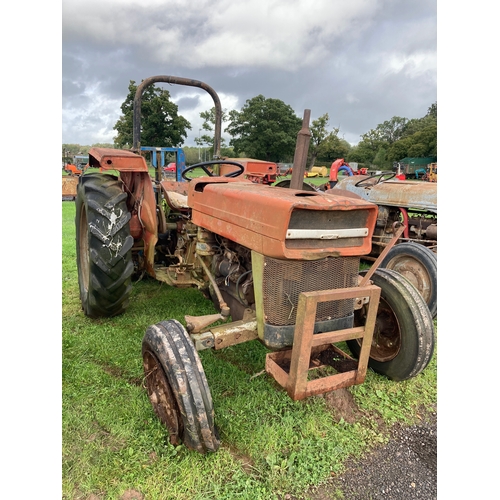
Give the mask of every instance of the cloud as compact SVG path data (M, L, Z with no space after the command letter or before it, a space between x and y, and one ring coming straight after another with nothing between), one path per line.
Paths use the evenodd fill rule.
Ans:
M360 135L393 116L421 117L436 99L436 5L433 1L410 2L399 0L267 0L242 1L234 0L193 0L187 4L182 0L146 0L139 3L132 0L107 0L95 1L63 0L62 48L63 86L63 142L77 142L114 137L112 127L120 115L120 106L127 94L130 80L137 82L152 75L171 75L197 79L206 82L219 93L223 108L240 110L246 100L260 94L283 100L301 117L304 109L311 109L312 120L328 112L335 127L342 123L342 132L350 142L357 143ZM187 144L192 144L201 124L199 113L212 107L211 98L202 91L169 86L172 99L179 104L179 112L193 123Z

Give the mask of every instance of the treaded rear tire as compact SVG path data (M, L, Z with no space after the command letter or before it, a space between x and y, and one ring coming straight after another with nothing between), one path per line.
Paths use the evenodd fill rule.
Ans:
M421 294L426 302L434 319L437 315L437 255L427 247L419 243L407 242L403 242L395 245L388 253L380 265L380 267L394 270L400 273L413 284Z
M175 445L182 443L188 448L203 454L207 452L216 452L220 443L214 420L214 413L211 395L202 364L193 342L183 326L176 320L168 320L149 326L142 341L142 352L146 386L149 398L155 412L170 433L170 442Z
M120 181L114 176L107 174L88 174L81 177L77 186L76 209L76 245L78 276L81 303L84 314L92 318L111 317L123 313L129 305L129 299L132 288L131 283L131 276L134 270L131 251L133 244L133 238L130 234L129 221L131 216L126 205L127 194L123 190Z
M373 284L381 288L381 296L377 316L375 329L368 366L376 372L396 381L403 381L414 377L423 371L430 361L434 352L435 336L433 320L428 307L421 295L411 283L399 273L390 269L378 268L372 276ZM359 357L360 349L360 343L356 340L348 340L347 344L354 356ZM365 308L355 311L355 326L363 325L365 321L364 316ZM367 274L363 270L360 275Z

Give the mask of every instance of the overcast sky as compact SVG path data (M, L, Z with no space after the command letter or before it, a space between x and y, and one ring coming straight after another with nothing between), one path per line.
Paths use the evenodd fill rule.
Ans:
M62 142L89 145L99 142L112 142L116 133L113 128L121 113L120 107L126 97L130 80L140 83L142 79L156 75L170 75L200 80L211 86L219 95L224 110L241 109L247 100L261 94L266 98L279 99L293 108L297 116L302 117L305 109L311 109L311 121L326 113L330 116L330 128L340 127L339 135L354 145L361 135L394 116L420 119L437 99L437 41L436 0L189 0L85 0L62 0ZM193 145L202 123L199 114L213 106L212 98L202 89L168 85L172 100L178 104L179 112L191 122L192 127L185 145Z

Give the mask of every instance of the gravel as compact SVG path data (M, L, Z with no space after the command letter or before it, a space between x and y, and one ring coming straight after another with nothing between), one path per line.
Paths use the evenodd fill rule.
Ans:
M437 499L437 420L435 412L425 423L408 427L396 426L391 438L387 445L377 449L360 461L346 464L346 472L332 480L325 490L317 492L312 498L317 500L335 498L334 493L340 489L343 493L342 500L410 500L419 499L432 500Z

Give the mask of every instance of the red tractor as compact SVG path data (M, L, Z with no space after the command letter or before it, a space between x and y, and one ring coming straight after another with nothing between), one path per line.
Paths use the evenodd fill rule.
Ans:
M78 278L83 312L91 318L108 317L124 313L129 305L133 276L145 272L159 281L177 287L197 287L216 307L213 315L198 317L186 315L184 323L170 318L148 327L141 343L147 393L154 410L169 432L171 444L182 444L201 453L217 450L220 444L209 386L197 351L205 349L218 349L258 338L268 349L265 369L295 400L364 382L368 366L395 381L413 378L427 366L434 351L434 326L429 309L416 289L397 272L375 266L360 274L360 257L370 253L378 209L374 203L347 196L278 187L244 178L245 166L235 160L221 160L219 153L222 109L216 91L201 81L169 76L149 77L138 86L134 101L133 150L91 149L90 166L101 168L103 173L89 173L80 177L76 202L76 235ZM216 115L213 160L189 167L181 173L185 182L161 179L161 172L152 180L140 151L141 98L145 88L157 82L193 86L207 91L214 100ZM308 381L310 368L331 365L336 373ZM302 181L306 157L303 162L294 164L292 184ZM338 346L347 341L350 355ZM110 175L106 170L118 171L120 176Z

